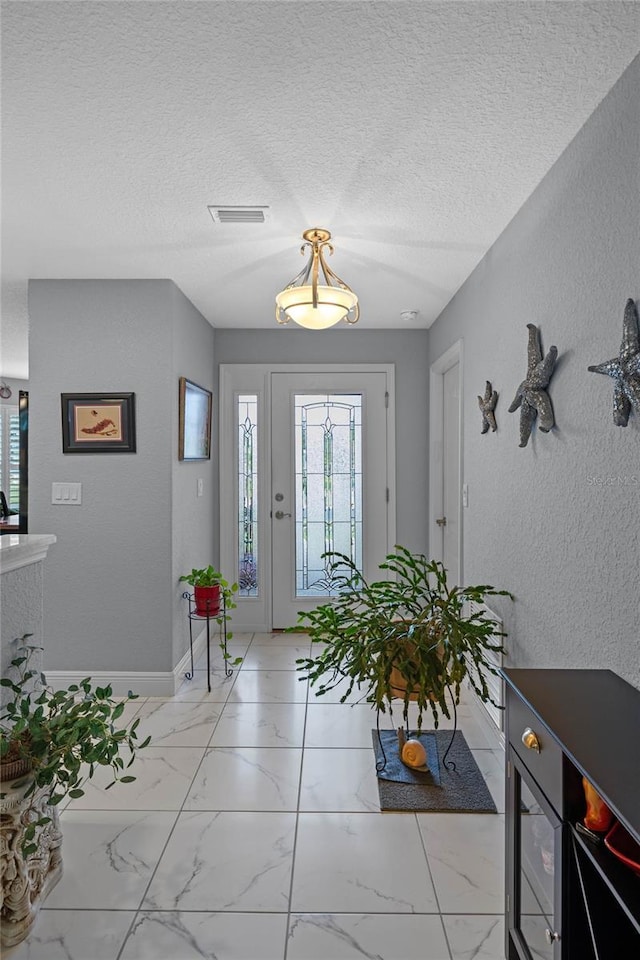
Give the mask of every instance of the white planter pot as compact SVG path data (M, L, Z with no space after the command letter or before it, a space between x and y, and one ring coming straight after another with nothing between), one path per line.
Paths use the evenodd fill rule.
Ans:
M25 800L24 794L29 784L29 774L1 784L0 813L1 817L0 836L0 919L0 943L4 949L20 942L28 936L35 921L40 906L62 875L61 836L58 809L46 803L46 791L41 789ZM21 850L25 828L29 822L46 816L51 818L50 822L36 832L37 850L25 859Z

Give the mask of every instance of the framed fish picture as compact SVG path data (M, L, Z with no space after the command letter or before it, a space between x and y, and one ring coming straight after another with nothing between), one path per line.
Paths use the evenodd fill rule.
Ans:
M135 393L65 393L61 395L62 421L63 453L136 453L135 415Z

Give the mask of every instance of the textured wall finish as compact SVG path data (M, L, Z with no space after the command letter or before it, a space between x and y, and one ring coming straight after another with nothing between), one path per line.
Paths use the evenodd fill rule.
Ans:
M1 669L2 677L12 676L11 662L17 655L19 644L15 643L26 634L30 634L26 644L44 648L43 615L43 565L48 552L55 540L53 536L14 535L0 538L0 617ZM39 651L32 659L33 668L40 671L43 667L43 656ZM4 704L11 698L12 692L3 686L0 692L0 703Z
M6 676L9 665L16 654L16 645L12 642L26 633L33 634L27 643L43 646L43 560L0 575L0 621L2 668L2 676ZM0 693L0 702L7 702L10 692L3 687ZM34 663L39 669L42 665L42 659L39 655Z
M56 562L50 566L45 584L45 606L47 613L47 670L170 670L172 666L171 606L171 465L174 452L172 427L178 389L172 378L171 281L47 281L30 283L30 531L57 534ZM60 393L93 391L135 391L138 453L62 455ZM82 506L51 505L51 484L54 480L82 482Z
M425 0L301 2L37 2L3 4L3 278L11 305L27 276L172 278L213 325L220 327L272 327L275 292L301 268L297 251L302 230L316 225L330 228L337 244L333 266L359 296L364 328L427 327L437 316L639 50L640 5L630 2L430 2ZM269 204L271 217L266 225L213 225L206 204ZM11 339L20 350L26 348L26 330ZM418 309L417 321L400 315ZM22 316L17 302L10 323Z
M180 376L184 376L206 389L212 390L214 377L214 330L177 287L173 286L171 299L172 311L172 374L169 392L174 401L172 414L173 428L171 482L171 510L172 532L171 555L173 610L173 647L172 666L178 662L188 645L187 603L181 597L188 585L178 583L179 577L194 567L201 568L215 562L218 554L218 528L219 508L218 504L217 417L219 408L217 395L214 394L212 421L212 456L211 460L190 462L178 460L178 381ZM197 496L199 478L204 482L202 496ZM194 641L202 627L196 623L194 627Z
M465 581L493 583L516 593L516 604L501 603L512 666L608 667L640 687L640 421L632 415L626 428L612 425L609 385L603 382L599 397L587 364L610 355L620 339L622 310L629 295L640 300L640 168L638 162L638 132L640 128L640 61L638 57L589 120L429 332L432 362L460 337L464 338L464 478L469 486L469 509L463 510ZM549 389L558 423L549 434L539 435L535 427L526 450L517 448L518 419L505 416L490 443L477 432L476 384L487 376L503 396L515 390L522 361L523 321L542 325L546 343L557 343L560 357Z

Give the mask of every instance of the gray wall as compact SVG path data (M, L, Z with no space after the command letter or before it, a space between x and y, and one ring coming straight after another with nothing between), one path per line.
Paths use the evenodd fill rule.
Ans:
M414 551L425 551L427 541L427 500L428 388L427 331L371 331L347 328L316 333L288 328L269 330L216 330L216 362L222 363L394 363L396 380L396 447L397 517L396 540Z
M213 330L204 331L203 320L169 281L66 280L30 282L30 532L54 533L59 538L45 580L45 608L47 612L46 668L50 670L79 670L168 671L174 666L174 649L183 646L183 635L174 639L172 627L177 630L178 588L173 560L175 528L186 526L192 503L183 495L177 474L177 368L191 377L190 353L199 375L203 373L200 350L212 364ZM136 394L137 448L136 454L62 454L60 398L61 392L132 391ZM82 506L51 506L51 481L82 481ZM200 531L195 553L207 553L198 540L210 536Z
M623 308L628 297L640 300L640 164L640 60L635 60L429 331L430 361L437 359L457 338L464 338L464 476L469 485L470 505L464 512L464 562L466 582L488 582L514 591L517 603L495 603L505 611L512 664L524 666L608 667L640 687L640 546L640 413L634 413L627 429L612 425L612 379L587 372L587 366L616 356L621 342ZM526 371L527 322L540 325L544 350L556 343L560 358L550 388L558 427L549 435L534 433L527 448L519 449L519 415L506 412ZM497 434L481 436L476 394L483 393L487 378L499 392Z
M178 457L178 378L184 376L206 389L213 390L214 330L178 288L174 286L172 292L172 372L173 420L174 440L172 446L172 582L178 583L179 577L195 567L200 568L216 561L219 540L218 523L218 488L216 411L214 405L212 416L212 459L207 461L179 462ZM188 624L186 619L186 602L180 598L185 589L193 589L181 583L178 589L173 591L173 664L177 662L188 646ZM197 497L197 481L200 477L203 481L203 497Z

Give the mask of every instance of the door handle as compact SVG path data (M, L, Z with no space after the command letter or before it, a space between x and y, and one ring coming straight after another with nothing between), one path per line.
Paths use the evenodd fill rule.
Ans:
M286 513L280 510L276 510L274 515L276 519L280 520L286 517L290 517L293 515L290 513Z
M540 742L535 732L529 727L528 727L523 731L521 739L524 746L529 749L539 753L541 749Z
M437 518L435 522L438 526L442 527L446 526L447 522L446 517L440 517L442 518Z

